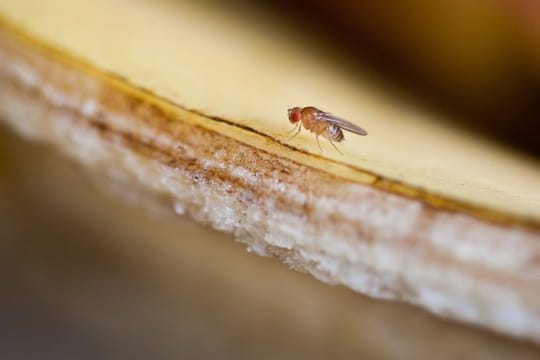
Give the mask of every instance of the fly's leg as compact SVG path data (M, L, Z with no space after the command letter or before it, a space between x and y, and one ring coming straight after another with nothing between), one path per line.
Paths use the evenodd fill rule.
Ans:
M302 125L299 121L298 125L299 124L297 132L291 137L286 141L289 141L296 137L300 132L302 128Z
M332 146L342 155L343 155L343 154L331 139L330 137L329 139L328 139Z
M321 153L323 152L323 150L320 143L319 139L319 135L316 135L316 139Z
M294 128L291 128L288 132L287 130L286 134L292 133L295 129L296 130L300 122L296 123L293 127Z

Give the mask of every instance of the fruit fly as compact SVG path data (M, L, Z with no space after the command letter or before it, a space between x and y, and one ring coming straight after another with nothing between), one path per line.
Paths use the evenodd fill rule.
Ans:
M322 150L319 140L319 135L327 138L334 148L340 153L343 154L337 147L334 142L342 142L344 139L344 135L342 130L346 130L355 134L364 136L368 134L364 129L345 120L337 117L329 113L320 110L314 107L308 106L310 107L294 107L288 109L288 117L290 122L296 126L291 131L297 130L295 134L288 140L290 140L300 133L302 126L307 130L315 133L320 150Z

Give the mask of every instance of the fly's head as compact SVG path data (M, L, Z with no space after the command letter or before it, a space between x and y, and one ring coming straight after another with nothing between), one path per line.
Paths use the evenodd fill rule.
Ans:
M301 110L303 110L299 107L288 108L288 115L289 121L293 124L294 124L298 123L301 119Z

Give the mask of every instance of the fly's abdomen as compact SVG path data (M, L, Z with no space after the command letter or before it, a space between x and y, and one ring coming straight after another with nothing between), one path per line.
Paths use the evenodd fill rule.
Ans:
M343 132L339 126L335 124L331 124L328 126L327 133L329 138L334 141L339 142L343 141L344 140L344 136Z

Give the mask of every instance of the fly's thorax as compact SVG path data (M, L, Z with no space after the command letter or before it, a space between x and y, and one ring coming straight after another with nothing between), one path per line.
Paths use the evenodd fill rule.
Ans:
M312 132L317 134L321 134L326 131L328 124L325 122L319 120L316 113L308 108L304 108L302 111L302 121L304 128Z

